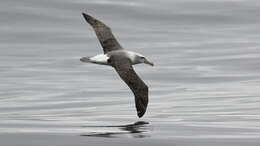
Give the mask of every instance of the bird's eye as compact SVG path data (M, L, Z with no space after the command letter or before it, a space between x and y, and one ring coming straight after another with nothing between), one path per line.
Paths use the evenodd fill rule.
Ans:
M141 59L144 59L146 57L141 57Z

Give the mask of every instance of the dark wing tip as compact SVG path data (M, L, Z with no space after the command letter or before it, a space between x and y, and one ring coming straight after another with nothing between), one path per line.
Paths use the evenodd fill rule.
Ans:
M83 17L84 15L88 15L84 12L82 12Z
M139 118L140 118L145 114L147 106L147 104L145 105L141 105L138 103L136 103L137 114Z
M142 111L138 111L137 114L140 119L144 114L145 114L146 110Z
M89 15L83 12L82 13L82 14L85 19L89 24L94 25L95 25L95 21L96 19Z
M87 21L91 19L91 16L83 12L82 13L82 14L85 19L86 21L87 19Z
M89 16L89 15L84 12L82 12L83 17L87 19Z
M136 103L134 104L136 104L137 114L140 119L145 113L147 108L148 102L148 98L143 98L139 96L140 97L137 97L135 96ZM144 97L146 97L145 95Z

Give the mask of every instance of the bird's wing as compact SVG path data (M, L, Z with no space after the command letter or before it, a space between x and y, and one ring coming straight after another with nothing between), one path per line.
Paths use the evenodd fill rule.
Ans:
M136 73L133 68L131 64L129 59L127 58L116 56L117 57L112 56L110 57L112 66L113 66L119 75L129 87L131 89L134 94L135 98L135 104L138 116L141 117L145 114L148 103L148 87L140 78Z
M112 33L111 29L106 25L102 22L89 15L85 13L82 13L82 14L85 19L93 28L103 48L105 55L108 52L116 50L118 50L122 49L121 45L118 42Z

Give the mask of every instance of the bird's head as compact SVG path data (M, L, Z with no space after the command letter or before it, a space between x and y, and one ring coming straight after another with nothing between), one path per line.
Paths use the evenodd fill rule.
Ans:
M138 63L144 63L149 65L154 66L154 63L150 61L147 59L146 58L146 57L140 54L137 54L135 58L136 59Z

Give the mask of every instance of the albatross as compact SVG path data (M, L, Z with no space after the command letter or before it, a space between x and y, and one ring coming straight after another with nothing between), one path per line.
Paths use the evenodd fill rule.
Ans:
M137 112L138 117L141 118L145 113L147 108L148 102L148 87L141 79L134 70L133 65L143 63L153 66L155 65L147 59L147 58L139 53L125 50L119 43L116 39L111 30L107 25L93 17L85 13L82 13L83 16L88 23L92 26L101 45L102 45L104 54L99 54L95 56L91 57L84 57L80 58L81 62L89 63L93 63L103 65L108 65L113 67L119 75L123 81L127 84L132 91L135 97L135 104Z

